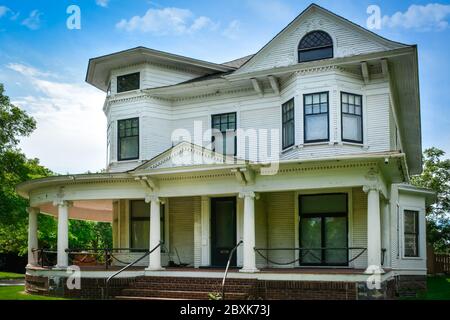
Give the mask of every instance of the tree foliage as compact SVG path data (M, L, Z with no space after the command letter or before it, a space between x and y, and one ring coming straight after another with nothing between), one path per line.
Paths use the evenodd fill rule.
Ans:
M10 99L4 93L4 87L0 83L0 252L7 253L16 253L23 256L27 252L28 222L28 201L17 194L15 188L19 183L29 180L54 175L51 171L39 164L39 159L27 159L17 146L21 137L30 135L36 127L34 119L18 107L11 104ZM70 247L85 247L110 246L112 241L112 233L110 224L81 221L70 221L69 226ZM38 231L39 247L56 248L57 236L57 223L53 217L40 214L38 222Z
M432 244L435 250L439 252L450 252L450 159L444 158L445 152L437 148L429 148L424 151L423 158L424 162L422 175L412 177L411 182L416 186L430 189L436 192L437 196L437 200L435 204L427 208L427 239L428 243Z

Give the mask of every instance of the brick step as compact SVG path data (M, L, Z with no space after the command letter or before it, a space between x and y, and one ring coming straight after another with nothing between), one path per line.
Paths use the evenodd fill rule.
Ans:
M198 291L214 291L221 290L221 283L218 282L213 284L182 282L166 282L162 283L142 282L137 282L129 286L131 287L129 288L138 289L168 290ZM232 284L226 283L225 288L226 292L241 292L246 293L252 290L254 286L253 284Z
M209 295L208 297L209 292L205 291L196 291L174 290L164 290L142 289L123 289L121 296L142 297L162 298L183 299L189 300L192 299L196 299L209 300ZM241 300L246 299L248 295L247 293L243 293L227 292L226 295L227 299L237 300Z
M208 284L217 285L222 283L222 278L205 278L171 277L136 277L136 283L188 283L192 284L196 283L201 284ZM257 280L253 279L243 279L227 278L226 284L235 285L253 285L257 283Z
M152 297L126 296L117 296L113 299L118 300L135 300L160 301L176 301L185 300L187 299L175 298L166 298ZM192 300L196 300L194 299L189 299Z

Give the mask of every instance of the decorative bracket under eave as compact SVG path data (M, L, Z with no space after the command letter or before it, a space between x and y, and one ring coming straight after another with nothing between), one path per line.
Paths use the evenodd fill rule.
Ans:
M241 185L250 185L255 183L255 172L251 169L247 167L243 168L240 168L232 169L231 172L235 173L236 178Z
M139 177L136 177L135 180L140 182L143 187L151 192L155 192L159 187L158 182L156 179L148 177L149 176L143 176Z

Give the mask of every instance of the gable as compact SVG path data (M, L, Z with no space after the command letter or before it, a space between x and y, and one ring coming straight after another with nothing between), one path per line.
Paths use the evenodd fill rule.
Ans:
M385 39L363 28L316 5L311 5L264 47L251 59L239 69L234 74L246 73L280 67L294 65L298 63L298 46L302 38L311 31L320 30L327 32L333 39L334 52L333 56L337 58L364 54L389 50L405 47L405 45Z
M235 164L242 161L237 160L233 157L225 156L221 154L188 142L184 141L180 143L150 160L133 170L135 172L172 168L187 167L210 165L215 166L213 165Z

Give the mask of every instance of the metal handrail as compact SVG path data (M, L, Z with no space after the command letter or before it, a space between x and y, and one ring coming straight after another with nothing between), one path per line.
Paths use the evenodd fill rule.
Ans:
M312 248L305 248L299 247L301 248L253 248L257 253L268 262L278 265L290 265L295 263L301 260L305 256L309 253L316 259L321 261L323 259L316 257L312 251L316 250L322 250L320 251L329 250L347 250L347 255L350 250L362 250L355 256L349 260L347 258L347 263L353 262L363 254L368 248L362 247L328 247L322 248L324 247ZM260 251L278 251L287 250L300 251L300 257L293 261L284 263L276 262L271 260L267 257L263 255Z
M115 277L127 269L131 267L142 260L146 257L150 255L152 253L162 245L162 242L160 241L157 246L155 246L152 250L148 251L142 256L134 261L130 263L118 271L114 273L114 274L107 278L105 285L105 289L103 293L103 298L106 299L108 298L109 290L109 282Z
M243 242L241 239L231 251L229 255L225 271L222 281L222 300L225 300L225 287L226 279L231 261L232 258L234 253L237 249Z

